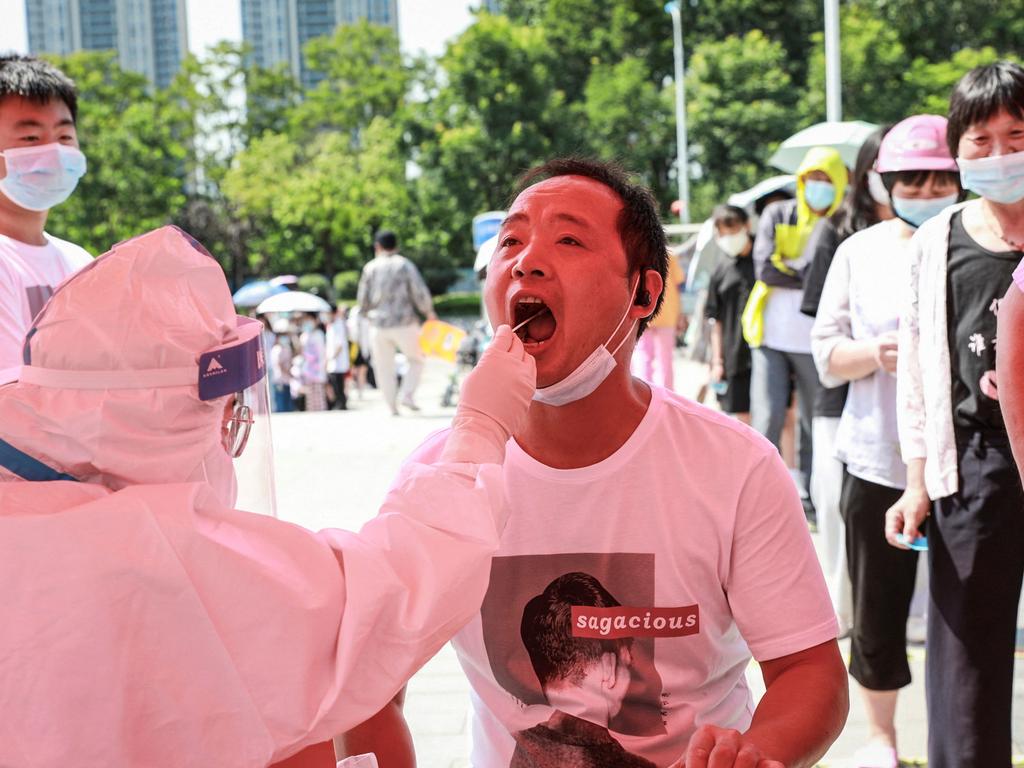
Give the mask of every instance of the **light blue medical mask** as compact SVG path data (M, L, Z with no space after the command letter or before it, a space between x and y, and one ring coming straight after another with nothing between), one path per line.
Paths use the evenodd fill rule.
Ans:
M46 211L65 201L74 191L80 179L86 171L86 157L77 148L57 143L47 145L10 148L0 153L5 158L6 176L0 180L0 192L22 209L39 212Z
M832 205L835 200L836 194L835 186L830 182L814 180L806 180L804 183L804 197L807 204L816 211L828 210Z
M896 216L915 228L920 227L923 223L937 215L947 207L958 202L959 194L954 194L936 198L907 198L894 195L891 198L893 211Z
M1024 199L1024 151L1010 154L969 160L957 157L963 187L994 203L1001 204L1012 204Z

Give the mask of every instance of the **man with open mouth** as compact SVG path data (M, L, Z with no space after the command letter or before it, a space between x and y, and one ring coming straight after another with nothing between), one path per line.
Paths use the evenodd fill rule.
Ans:
M524 427L509 441L503 473L510 514L481 611L453 640L473 689L471 765L481 768L612 765L578 757L570 733L544 757L517 752L515 734L567 717L605 726L615 749L657 766L775 768L813 765L843 728L848 707L845 671L836 643L837 625L792 480L772 444L743 424L630 375L629 361L637 339L660 306L668 256L653 196L614 165L572 158L554 160L525 174L502 228L488 271L485 298L491 322L511 325L536 361L538 387ZM527 604L564 574L589 573L618 599L599 609L586 589L545 610L565 641L548 643L566 686L543 685L528 652L535 628L524 619ZM338 741L350 753L376 751L383 768L415 764L401 709L401 694L388 708ZM630 679L613 712L602 709L602 688L622 685L616 646L630 641ZM755 709L744 674L752 654L760 663L767 691ZM592 638L585 672L574 674L566 660L581 638ZM443 432L430 438L412 457L418 462L439 454L448 438Z

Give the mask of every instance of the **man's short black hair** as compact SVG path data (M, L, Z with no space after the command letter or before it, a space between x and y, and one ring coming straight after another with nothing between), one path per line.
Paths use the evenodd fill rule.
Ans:
M55 99L63 101L69 109L73 121L77 121L77 93L75 83L56 67L40 58L15 54L2 54L0 58L0 103L7 97L16 96L40 104L45 104Z
M614 191L624 203L618 218L617 229L628 260L631 281L633 272L653 270L661 274L663 285L667 285L668 249L664 230L653 195L646 187L632 182L627 171L618 164L581 157L564 157L551 160L528 171L518 179L515 189L515 197L528 187L550 178L573 175L592 179ZM664 291L656 298L655 311L639 322L638 337L661 308ZM642 285L637 292L643 294Z
M396 233L390 230L379 230L375 236L374 241L378 246L384 250L391 251L397 249L398 245L398 239Z
M533 667L542 687L563 681L573 685L580 685L591 667L599 662L604 652L618 653L619 649L631 647L631 638L608 640L573 636L572 606L616 607L621 605L594 576L583 572L572 572L560 576L548 584L543 593L532 598L524 608L520 632Z
M947 131L947 141L951 154L956 158L961 137L971 125L987 121L1001 111L1005 111L1017 119L1024 119L1024 67L1008 61L999 61L992 64L976 67L963 76L954 88L950 100Z
M713 209L711 217L713 223L716 228L720 226L733 227L739 225L746 225L749 221L749 215L745 209L737 206L726 204L720 204Z

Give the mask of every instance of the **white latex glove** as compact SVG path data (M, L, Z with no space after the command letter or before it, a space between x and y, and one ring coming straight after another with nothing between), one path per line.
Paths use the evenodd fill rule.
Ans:
M453 429L441 457L444 462L503 463L506 443L523 425L536 387L536 369L534 359L526 352L520 339L513 333L507 324L497 328L493 339L476 366L463 383L459 403L452 424Z

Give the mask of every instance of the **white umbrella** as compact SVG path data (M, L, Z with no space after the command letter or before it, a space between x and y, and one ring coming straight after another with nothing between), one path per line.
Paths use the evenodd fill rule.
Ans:
M879 127L874 124L862 121L850 121L848 122L825 122L816 124L802 130L785 140L768 161L771 165L788 173L795 173L809 149L819 146L828 146L838 150L846 166L852 168L855 164L857 153L868 136Z
M295 291L287 291L267 298L256 307L257 314L272 313L311 312L315 313L332 311L330 304L321 298L307 292Z
M747 208L761 198L773 193L785 190L794 196L796 192L796 178L791 175L781 175L769 178L744 191L733 194L728 198L728 203L736 207Z

